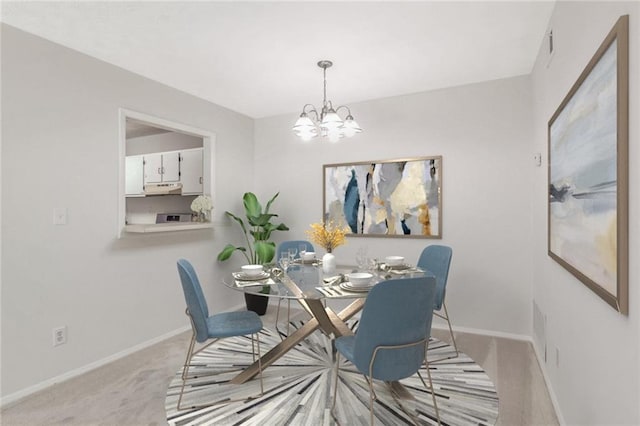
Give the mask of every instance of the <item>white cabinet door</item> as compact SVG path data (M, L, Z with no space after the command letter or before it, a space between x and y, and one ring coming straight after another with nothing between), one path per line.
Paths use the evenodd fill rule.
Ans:
M153 183L162 183L162 156L161 152L156 154L146 154L144 157L144 184Z
M203 193L203 149L201 148L196 149L181 151L180 172L180 181L182 184L182 191L183 195L198 195Z
M177 182L180 180L180 168L179 151L171 152L147 154L144 157L145 164L144 171L144 184L152 183Z
M136 156L127 156L125 159L125 192L126 196L144 196L144 158L141 154Z
M162 182L176 182L180 181L180 152L167 152L162 154Z

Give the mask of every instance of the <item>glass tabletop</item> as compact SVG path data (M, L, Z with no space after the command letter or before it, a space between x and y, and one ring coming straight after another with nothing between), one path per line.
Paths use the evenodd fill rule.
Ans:
M248 280L236 272L223 279L225 285L235 290L253 294L260 294L271 297L294 299L349 299L366 297L369 289L379 282L387 279L415 277L422 276L429 273L417 268L411 267L401 270L378 270L358 271L356 267L346 266L338 266L335 272L331 274L324 274L321 265L297 263L289 266L284 274L279 268L265 269L264 276L254 280ZM366 287L354 287L348 282L347 275L353 272L370 272L374 276Z

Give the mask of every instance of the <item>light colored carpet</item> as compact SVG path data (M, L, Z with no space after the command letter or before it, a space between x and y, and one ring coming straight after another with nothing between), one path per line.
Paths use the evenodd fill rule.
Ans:
M168 386L183 363L190 337L189 331L75 378L43 390L2 409L0 416L0 425L65 425L74 426L97 425L166 425L165 402ZM554 426L558 424L542 375L530 343L521 341L464 333L455 333L459 349L476 361L485 371L496 387L500 398L498 426L520 425L547 425ZM433 329L432 336L449 343L448 331ZM275 307L271 306L263 321L266 325L273 324L275 317Z
M245 336L221 339L194 356L186 383L182 405L183 410L177 411L177 402L182 383L182 369L178 370L169 388L166 402L168 423L173 426L190 424L207 425L336 425L330 412L333 392L334 365L331 341L318 330L263 371L264 395L247 402L248 396L260 395L260 382L257 378L240 385L229 384L229 380L253 362L250 339ZM498 398L493 384L481 367L464 354L452 359L445 359L456 355L451 346L434 339L429 344L428 358L444 360L430 365L441 421L449 425L494 425L498 416ZM374 410L377 424L387 425L414 424L407 411L421 424L437 424L431 393L425 389L418 375L400 381L415 399L397 401L383 382L375 381L374 387L377 397ZM369 389L366 381L351 363L341 358L338 392L335 412L340 424L369 425ZM265 327L260 337L263 348L270 349L281 341L276 332ZM213 402L219 403L212 407L188 408ZM293 330L303 326L304 322L294 322ZM357 321L351 321L351 329L357 328ZM421 373L425 380L428 376L423 367Z

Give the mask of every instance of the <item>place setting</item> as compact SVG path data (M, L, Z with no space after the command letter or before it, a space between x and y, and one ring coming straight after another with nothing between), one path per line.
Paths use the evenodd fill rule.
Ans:
M265 271L263 265L251 264L249 265L244 265L241 267L241 271L231 273L235 280L235 285L240 288L249 286L268 285L272 285L277 283L271 278L271 271Z
M352 272L354 273L342 274L337 276L325 278L323 281L327 284L316 288L323 296L331 297L338 297L348 295L348 293L367 293L377 282L374 278L374 274L367 272Z
M316 258L316 253L312 251L302 251L301 249L300 253L300 257L294 260L294 263L298 264L311 265L317 265L321 264L321 259Z

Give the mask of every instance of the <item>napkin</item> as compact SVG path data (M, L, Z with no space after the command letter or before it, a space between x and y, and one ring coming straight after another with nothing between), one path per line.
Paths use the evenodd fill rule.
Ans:
M323 279L323 282L332 286L335 285L339 284L342 282L346 281L346 277L343 275L336 275L338 276L328 277Z
M275 285L276 283L273 279L269 278L265 280L257 280L247 281L237 280L235 281L236 287L241 288L251 286Z

